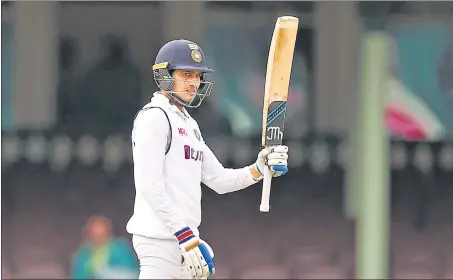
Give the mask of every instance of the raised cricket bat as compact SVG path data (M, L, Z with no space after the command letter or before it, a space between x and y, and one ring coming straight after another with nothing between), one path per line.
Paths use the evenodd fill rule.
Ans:
M283 16L277 18L270 47L267 66L263 112L262 135L262 147L268 147L281 145L283 137L289 87L292 64L294 51L298 28L299 19L291 16ZM260 209L261 212L269 212L269 209L272 174L268 168L265 168L264 173L262 195Z

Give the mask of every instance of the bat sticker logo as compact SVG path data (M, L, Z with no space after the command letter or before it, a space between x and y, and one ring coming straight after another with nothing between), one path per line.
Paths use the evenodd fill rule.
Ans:
M280 128L281 127L268 127L267 130L267 132L270 132L268 136L265 137L269 140L279 140L283 138L283 133Z

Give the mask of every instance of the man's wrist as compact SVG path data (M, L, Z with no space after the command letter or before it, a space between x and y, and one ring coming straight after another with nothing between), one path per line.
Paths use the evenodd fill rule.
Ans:
M175 233L175 237L176 237L180 245L184 244L184 250L187 251L191 250L199 245L199 240L195 235L192 230L188 227L186 227Z
M178 231L174 234L175 236L178 240L181 243L188 240L189 239L195 237L193 231L188 227L184 227L184 228Z
M252 165L249 168L249 170L252 176L255 181L259 181L261 180L263 176L256 163Z

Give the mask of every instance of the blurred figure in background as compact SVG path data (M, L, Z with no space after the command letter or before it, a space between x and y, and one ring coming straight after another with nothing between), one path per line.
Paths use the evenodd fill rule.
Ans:
M72 115L67 117L71 127L78 127L86 131L97 131L117 132L122 130L127 131L129 128L131 118L141 106L141 76L139 70L134 64L131 57L128 42L124 39L108 33L102 40L101 47L103 55L102 59L79 80L76 88L76 92L70 102Z
M453 38L452 41L448 47L444 52L442 61L440 66L438 70L439 78L439 83L446 96L446 98L453 106L453 78L452 80L453 74Z
M77 108L74 108L72 102L75 95L76 77L76 64L79 57L79 47L76 39L69 37L64 37L60 39L59 52L59 80L57 88L58 96L58 117L59 126L63 127L68 124L73 114L77 114Z
M84 229L84 234L85 240L74 254L71 269L71 273L70 277L73 279L133 279L138 277L138 265L135 254L127 242L123 239L117 238L112 235L112 229L110 220L103 216L93 216L87 223Z
M187 110L193 118L197 120L201 131L203 131L205 135L210 135L214 134L217 136L231 136L233 132L229 119L224 115L221 112L217 107L216 109L214 102L212 102L212 99L205 99L201 105L199 110L192 108L187 108Z

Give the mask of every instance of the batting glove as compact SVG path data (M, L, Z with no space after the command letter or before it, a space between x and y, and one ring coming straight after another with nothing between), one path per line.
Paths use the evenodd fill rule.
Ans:
M251 168L251 172L256 181L263 179L263 172L264 168L269 168L272 172L272 177L277 177L285 174L288 170L288 165L287 161L288 157L288 147L284 145L278 145L280 146L269 147L265 148L259 152L257 160Z
M183 257L183 265L191 275L192 279L200 279L209 277L215 273L214 254L212 248L204 241L195 236L192 231L189 227L186 227L181 230L175 233L175 235L178 240L179 244Z

